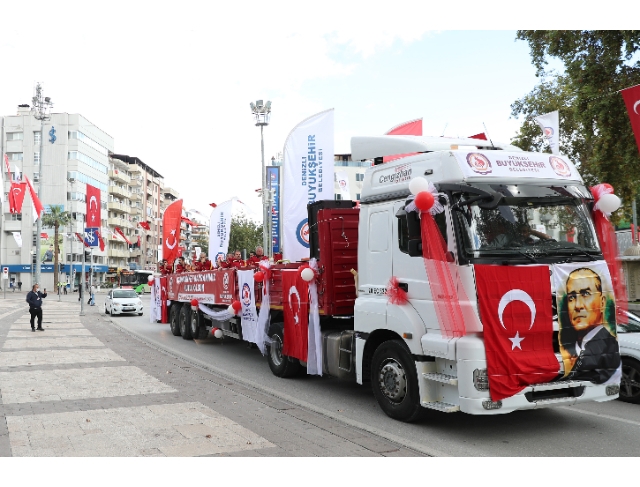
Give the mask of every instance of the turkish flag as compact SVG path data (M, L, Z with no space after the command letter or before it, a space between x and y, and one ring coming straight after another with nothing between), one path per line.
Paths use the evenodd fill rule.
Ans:
M284 339L282 354L307 362L308 346L308 322L309 314L308 283L301 278L297 270L292 270L288 271L282 271L283 289Z
M100 231L97 231L97 235L99 240L99 245L100 251L104 251L105 247L105 243Z
M640 84L621 91L628 113L639 151L640 151Z
M172 265L178 255L178 250L180 239L180 230L182 211L182 205L183 201L180 199L170 204L165 211L163 217L163 259L167 260L168 265Z
M26 190L27 190L27 182L12 182L9 193L9 197L10 213L21 213Z
M487 137L485 133L484 132L482 133L477 134L470 136L469 137L469 138L483 140L487 140Z
M145 230L149 231L150 229L150 224L147 222L139 222L138 225Z
M389 130L385 135L408 135L421 136L423 129L423 123L422 119L418 119L409 121L396 126ZM383 163L390 162L405 157L416 155L416 153L409 153L405 154L402 154L383 157Z
M100 189L88 184L86 186L86 209L87 227L99 227L101 224L101 200Z
M558 377L560 367L553 348L552 296L549 271L548 266L509 266L475 265L475 271L480 315L483 323L485 347L491 399L497 401L512 396L531 384L546 383Z

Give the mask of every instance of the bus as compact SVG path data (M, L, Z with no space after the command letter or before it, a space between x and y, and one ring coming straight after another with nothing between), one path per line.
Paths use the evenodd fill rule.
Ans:
M119 276L119 287L131 286L138 294L142 294L150 292L150 289L148 283L149 277L154 275L154 272L149 270L130 270L132 271L122 270Z

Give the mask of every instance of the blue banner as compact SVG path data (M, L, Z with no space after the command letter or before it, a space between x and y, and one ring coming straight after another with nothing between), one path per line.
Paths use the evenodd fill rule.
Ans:
M267 174L269 186L269 189L273 191L274 200L270 209L271 217L271 234L273 249L273 253L280 253L280 168L276 166L267 166Z
M99 228L95 227L90 227L85 229L85 242L87 246L94 247L99 247L99 240L98 238Z

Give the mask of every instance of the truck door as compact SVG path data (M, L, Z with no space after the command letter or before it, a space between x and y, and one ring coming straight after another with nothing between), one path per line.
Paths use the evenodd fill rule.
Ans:
M406 328L408 319L416 325L422 323L424 334L424 327L439 330L439 325L422 256L411 257L408 252L408 227L406 217L396 217L393 226L393 242L392 273L400 282L404 286L410 300L410 306L399 306L389 305L388 314L388 325L392 330L397 326ZM446 211L435 216L435 220L448 246L450 246L448 232L450 224ZM396 215L404 207L404 200L394 203L394 211Z

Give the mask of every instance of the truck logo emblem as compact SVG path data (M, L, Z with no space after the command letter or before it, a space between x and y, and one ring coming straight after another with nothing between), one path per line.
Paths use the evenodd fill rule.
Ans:
M482 154L476 153L469 153L466 157L467 162L473 171L479 174L483 175L488 174L492 172L492 168L491 163L487 157Z
M550 156L549 161L551 167L558 176L567 177L571 175L571 171L568 165L565 161L560 158L556 156Z
M303 247L308 248L310 247L309 242L309 230L308 219L305 219L300 222L297 227L296 233L296 237L298 241Z

